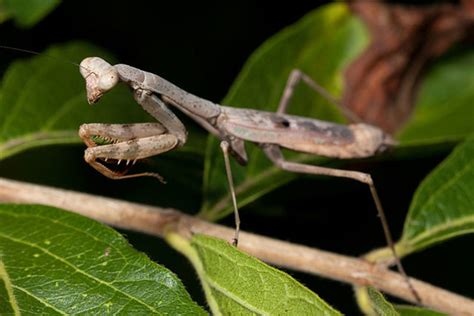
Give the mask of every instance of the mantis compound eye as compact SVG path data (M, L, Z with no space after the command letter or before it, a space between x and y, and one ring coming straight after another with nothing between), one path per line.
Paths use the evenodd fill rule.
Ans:
M102 93L106 92L111 89L118 83L119 79L119 77L117 72L111 65L110 69L106 72L100 75L100 77L98 83L98 89L102 91Z
M118 73L113 66L108 63L104 60L98 57L88 57L83 60L80 65L80 72L86 81L87 98L90 105L98 101L103 94L112 88L118 83L119 79Z

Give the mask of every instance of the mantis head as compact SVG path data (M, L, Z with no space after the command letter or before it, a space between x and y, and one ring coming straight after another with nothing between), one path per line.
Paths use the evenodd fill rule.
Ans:
M81 75L86 79L86 86L88 103L91 104L96 103L102 96L106 92L113 88L119 82L119 75L115 68L104 60L98 57L87 57L80 64L80 69Z

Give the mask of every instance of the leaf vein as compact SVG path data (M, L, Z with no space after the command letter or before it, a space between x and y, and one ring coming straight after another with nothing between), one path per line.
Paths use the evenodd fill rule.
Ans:
M109 283L102 280L78 268L71 263L56 255L52 253L48 250L36 244L18 239L4 234L0 233L0 237L34 248L42 251L46 254L59 261L70 267L77 272L99 283L104 285L136 302L144 306L153 312L158 313L156 309L144 302L137 298L132 296L118 288L117 288Z
M14 288L25 293L26 294L40 302L46 306L54 310L63 315L69 315L58 309L54 306L50 304L42 299L38 297L24 288L13 285Z
M0 278L3 279L8 295L8 298L15 315L21 315L17 301L13 291L13 285L3 262L4 261L0 260Z

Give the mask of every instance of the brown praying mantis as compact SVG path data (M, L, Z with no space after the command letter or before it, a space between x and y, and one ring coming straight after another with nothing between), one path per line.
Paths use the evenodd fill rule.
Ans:
M386 240L392 252L398 269L405 278L408 286L419 303L420 299L410 282L396 253L393 241L384 212L373 181L370 175L362 172L324 167L293 162L286 160L281 152L281 148L322 156L344 159L370 157L394 145L396 142L379 128L363 123L344 125L286 114L293 91L298 82L302 81L331 100L333 100L327 92L310 78L299 70L294 70L290 75L276 113L219 105L191 94L158 76L124 64L111 65L99 57L91 57L83 60L80 66L81 75L86 79L87 97L89 104L97 102L103 94L110 90L120 81L129 86L137 103L158 121L154 123L128 124L85 124L80 127L79 135L88 147L85 152L85 160L100 173L112 179L120 179L143 176L152 176L164 181L158 173L146 173L126 174L128 170L120 172L111 169L104 163L110 160L119 164L123 161L127 166L131 162L169 151L184 145L187 137L187 132L185 127L168 106L175 107L220 139L234 212L236 229L233 243L237 246L240 229L240 221L229 159L229 153L241 164L245 165L248 160L244 143L248 141L257 144L274 164L284 170L300 173L348 178L356 180L368 185L380 218Z

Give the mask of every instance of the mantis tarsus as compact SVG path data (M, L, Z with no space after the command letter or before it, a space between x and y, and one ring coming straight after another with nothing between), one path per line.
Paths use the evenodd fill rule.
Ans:
M343 125L286 114L294 86L301 80L330 98L328 94L305 74L296 70L291 73L276 113L247 109L222 106L188 93L157 75L123 64L111 65L99 57L92 57L82 60L80 70L86 81L88 103L96 103L103 94L111 89L120 81L125 83L132 89L135 100L159 122L155 123L115 125L105 124L83 124L80 129L80 135L88 147L85 153L85 159L90 165L109 178L118 179L142 176L153 176L162 179L157 173L127 174L111 170L104 162L110 159L119 163L123 161L127 166L129 162L159 154L184 145L187 134L185 127L167 106L174 106L220 139L234 210L236 226L234 245L238 242L240 224L229 159L229 152L240 164L246 164L247 158L244 142L249 141L258 145L272 162L283 170L301 173L349 178L368 184L381 221L386 239L392 251L398 269L405 278L408 286L417 300L421 300L410 282L396 253L385 215L371 176L366 173L311 165L287 161L281 152L282 148L323 156L346 159L369 157L394 145L394 140L377 127L361 123ZM98 139L106 143L101 145Z

